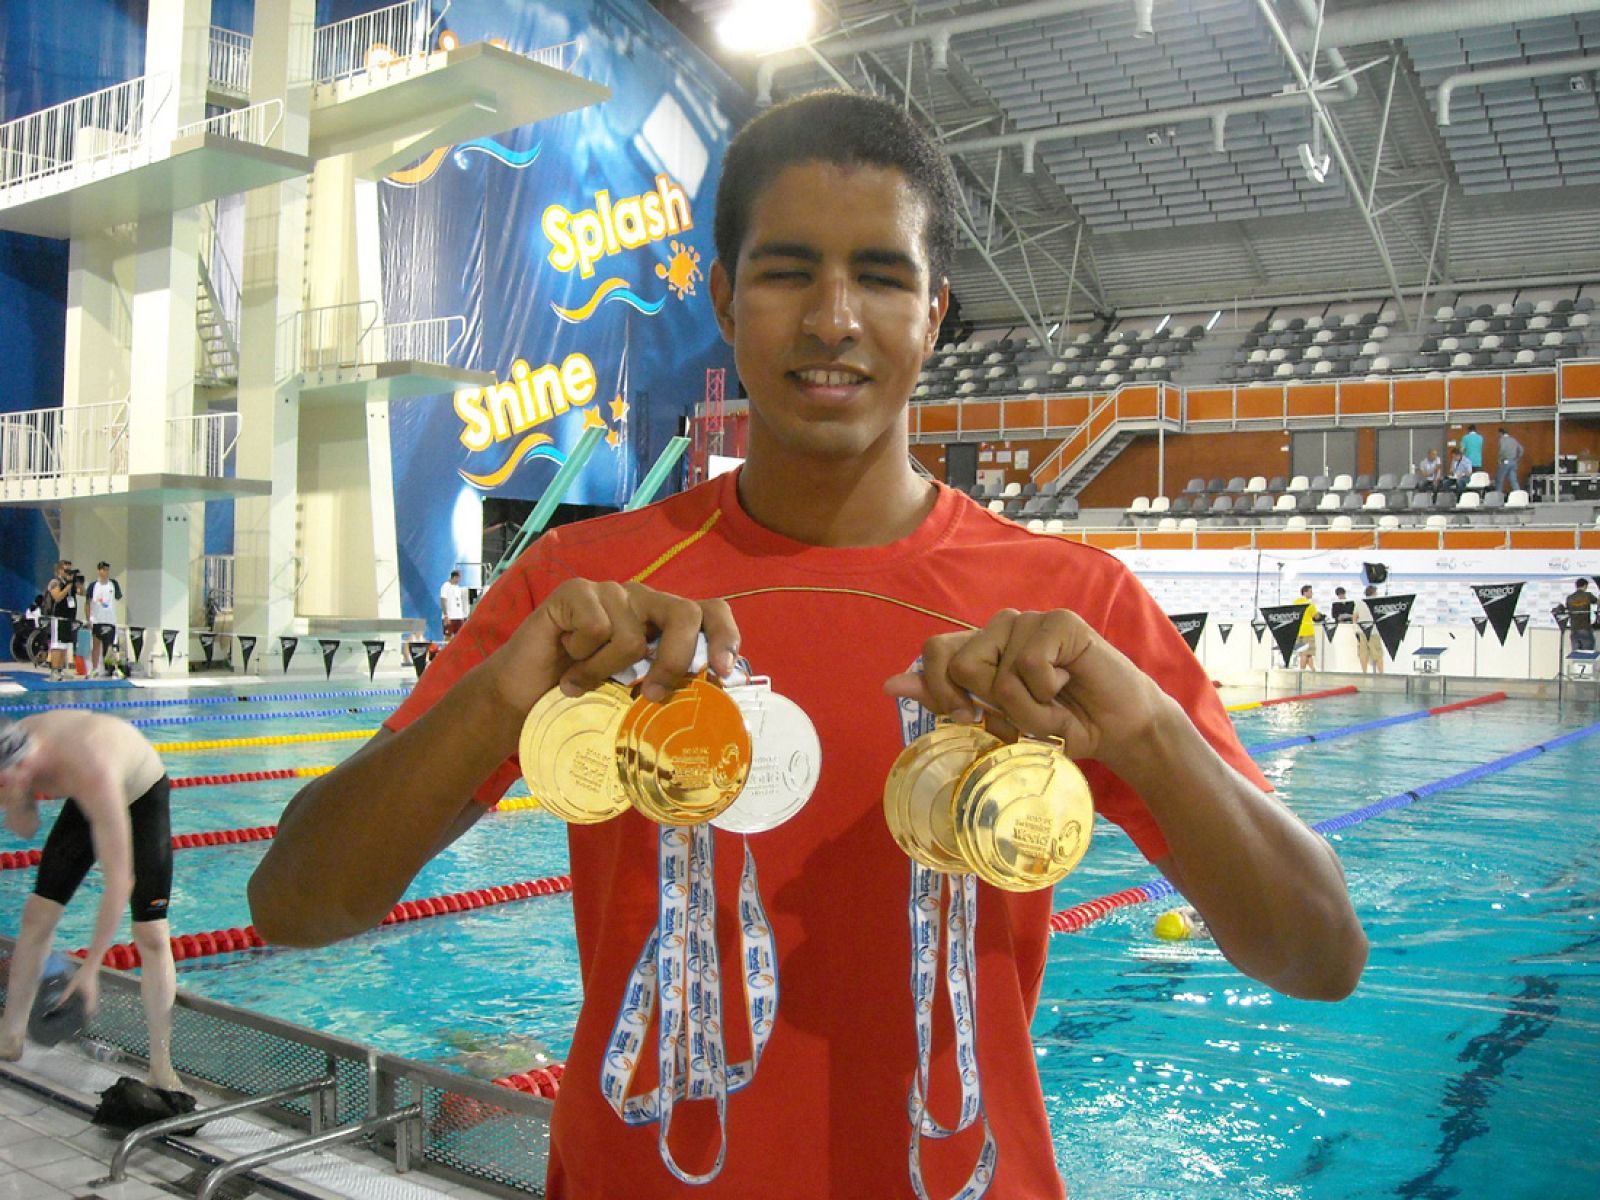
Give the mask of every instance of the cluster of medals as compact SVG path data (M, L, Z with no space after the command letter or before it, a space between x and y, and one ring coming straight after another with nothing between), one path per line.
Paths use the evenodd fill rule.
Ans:
M724 1131L728 1094L750 1084L775 1024L778 998L777 963L771 928L760 899L753 854L746 840L739 887L740 957L752 1054L747 1062L729 1064L724 1053L721 972L715 924L713 827L741 835L771 830L794 816L810 798L820 774L821 744L805 711L742 666L729 680L719 681L706 671L703 635L687 682L658 703L632 690L651 665L647 660L584 695L572 698L553 688L526 717L518 748L525 781L543 809L572 824L595 824L634 810L659 824L659 918L633 969L602 1066L600 1089L622 1120L633 1125L658 1124L658 1147L667 1170L684 1183L707 1183L720 1172L727 1150L723 1136L712 1168L699 1175L681 1168L667 1144L673 1106L684 1100L712 1100ZM658 1086L653 1092L629 1094L648 1028L659 1005Z
M884 792L885 819L895 840L911 860L909 913L912 953L912 989L919 1060L909 1099L911 1134L908 1157L909 1176L917 1200L929 1200L919 1161L922 1137L948 1138L981 1120L984 1138L973 1170L951 1200L978 1200L989 1190L997 1164L998 1148L984 1110L977 1054L977 979L975 941L978 880L1015 893L1052 887L1074 869L1088 848L1093 820L1092 797L1083 775L1057 742L1028 738L1007 744L982 727L941 722L914 700L901 699L899 709L904 749L891 768ZM958 1119L947 1127L927 1111L934 1007L940 973L947 979L961 1098ZM942 972L939 961L941 942L946 952Z

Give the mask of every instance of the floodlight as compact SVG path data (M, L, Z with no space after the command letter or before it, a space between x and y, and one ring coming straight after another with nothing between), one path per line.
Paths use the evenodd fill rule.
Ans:
M810 0L738 0L717 24L717 33L724 46L735 52L757 54L787 49L803 44L815 24L815 14Z

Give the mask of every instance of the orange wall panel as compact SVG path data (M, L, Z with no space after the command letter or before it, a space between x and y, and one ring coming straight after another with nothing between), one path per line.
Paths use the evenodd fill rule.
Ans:
M1337 387L1330 384L1302 385L1287 388L1288 415L1292 418L1324 418L1331 424L1336 408Z
M1446 530L1444 534L1444 548L1449 549L1465 550L1470 549L1499 549L1505 544L1504 531L1484 530Z
M1507 374L1506 379L1507 408L1521 408L1536 407L1553 408L1555 404L1556 390L1554 375L1538 374Z
M1386 530L1379 533L1377 537L1379 547L1385 549L1437 549L1439 545L1439 532L1430 530Z
M920 405L913 412L912 428L927 433L955 433L958 422L958 406L954 404L938 404L936 405Z
M1532 549L1536 550L1555 549L1571 550L1574 546L1575 539L1573 531L1549 530L1510 530L1510 549Z
M1292 550L1311 549L1314 544L1313 535L1309 532L1291 531L1260 531L1257 536L1257 546L1262 549L1279 550Z
M1567 397L1580 398L1600 398L1600 363L1567 364L1562 370L1562 394Z
M1498 409L1501 405L1505 390L1503 376L1462 376L1449 379L1449 397L1451 409L1469 410Z
M1395 406L1397 410L1410 412L1427 411L1442 411L1444 406L1444 380L1407 379L1394 382ZM1498 390L1495 404L1498 405Z
M1190 390L1187 396L1188 420L1192 422L1231 420L1233 415L1233 393L1231 389Z
M1240 420L1281 419L1284 412L1284 394L1281 388L1252 387L1241 389L1238 394L1238 416Z
M1230 531L1197 531L1195 535L1195 544L1197 549L1231 549L1250 545L1251 533L1247 530L1232 530Z
M1389 412L1389 388L1387 384L1362 382L1343 385L1340 392L1340 412L1342 416L1379 414Z

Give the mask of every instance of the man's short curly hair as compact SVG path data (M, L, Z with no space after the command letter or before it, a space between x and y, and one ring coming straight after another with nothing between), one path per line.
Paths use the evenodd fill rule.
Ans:
M899 170L925 204L927 212L924 233L931 289L935 292L949 274L956 247L957 184L947 158L929 134L896 105L866 94L821 90L783 103L754 118L731 142L725 156L715 206L714 239L719 260L731 280L735 277L737 260L757 198L785 168L801 163L820 162L843 166L873 166Z

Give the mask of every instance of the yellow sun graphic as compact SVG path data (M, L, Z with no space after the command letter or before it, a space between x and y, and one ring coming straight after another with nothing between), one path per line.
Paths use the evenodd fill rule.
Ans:
M699 265L701 256L695 248L673 240L670 244L673 254L669 263L656 265L655 271L658 277L664 279L680 300L695 293L695 282L704 277Z

